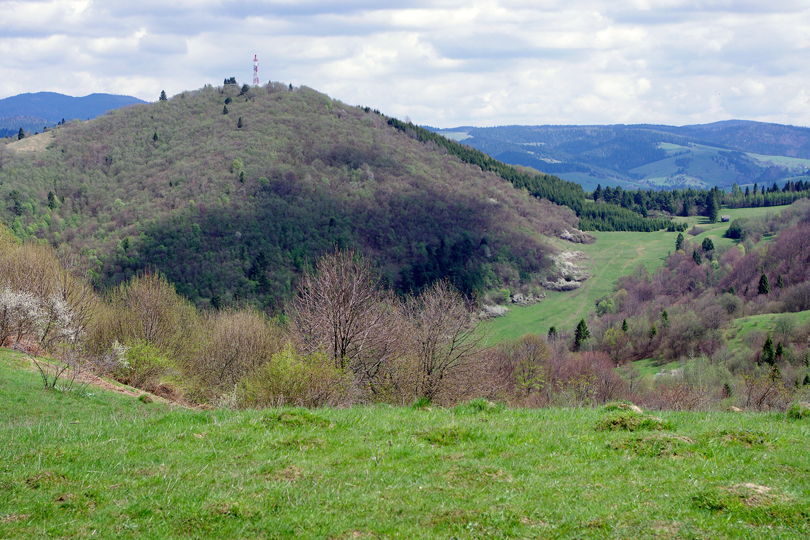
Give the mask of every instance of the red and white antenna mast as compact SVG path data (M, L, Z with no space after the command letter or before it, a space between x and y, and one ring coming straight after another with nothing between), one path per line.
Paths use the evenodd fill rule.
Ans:
M253 85L255 86L259 86L260 84L258 73L258 59L257 54L254 54L253 65Z

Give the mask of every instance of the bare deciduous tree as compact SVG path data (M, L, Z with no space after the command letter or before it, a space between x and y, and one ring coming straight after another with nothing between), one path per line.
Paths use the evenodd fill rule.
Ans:
M392 329L396 306L390 296L382 292L378 278L368 262L352 251L342 252L338 251L321 258L316 266L315 272L308 272L303 276L293 306L295 327L302 340L304 352L308 354L318 350L325 352L331 357L336 368L352 370L360 383L371 387L372 392L384 365L396 352L396 334Z
M219 391L232 389L241 378L269 361L273 355L283 349L284 337L280 329L271 325L266 316L256 310L226 310L212 315L205 321L206 335L206 342L203 346L198 359L189 368L206 390Z
M432 400L437 396L446 377L463 366L472 359L479 348L481 338L475 331L475 322L471 305L463 296L446 281L439 281L418 296L407 299L405 303L405 313L406 327L401 330L407 340L413 353L417 359L419 380L418 391L420 395Z

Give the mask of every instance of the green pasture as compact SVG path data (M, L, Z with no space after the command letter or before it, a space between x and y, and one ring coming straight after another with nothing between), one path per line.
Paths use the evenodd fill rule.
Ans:
M368 406L343 409L188 410L89 387L72 391L44 390L36 374L18 354L0 351L0 538L583 538L807 538L810 533L810 421L789 419L784 413L662 412L653 416L608 409L511 409L477 400L451 409Z

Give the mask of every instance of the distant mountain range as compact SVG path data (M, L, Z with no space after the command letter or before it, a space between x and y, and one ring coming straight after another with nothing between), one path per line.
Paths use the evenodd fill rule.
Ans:
M685 126L647 125L539 126L462 127L432 130L484 152L499 160L515 165L527 166L579 183L587 189L594 189L596 185L651 189L729 187L735 184L771 183L810 178L810 128L739 120L731 120L709 124Z
M94 118L111 110L129 105L146 102L131 96L97 93L81 97L75 97L53 92L26 93L0 99L0 138L17 134L21 126L26 133L41 132L44 127L54 126L63 119L67 121L76 119L85 120Z

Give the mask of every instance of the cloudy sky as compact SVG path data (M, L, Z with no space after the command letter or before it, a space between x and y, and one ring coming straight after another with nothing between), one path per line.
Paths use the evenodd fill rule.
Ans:
M50 90L79 96L95 92L123 93L154 101L163 88L169 95L235 76L240 83L252 81L252 53L259 53L261 79L310 86L353 105L367 105L392 115L435 126L520 124L697 123L739 118L810 126L810 0L422 0L377 2L368 0L0 0L0 98L28 91Z

